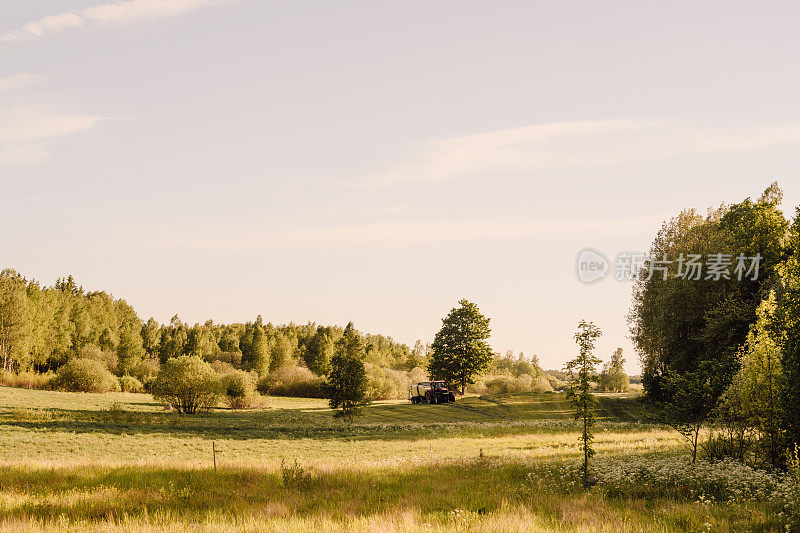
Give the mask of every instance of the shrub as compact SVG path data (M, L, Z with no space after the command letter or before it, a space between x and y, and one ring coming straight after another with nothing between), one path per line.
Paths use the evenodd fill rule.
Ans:
M298 463L297 459L295 459L293 464L287 465L283 459L281 461L281 469L283 484L288 489L298 488L306 484L310 477L310 473Z
M156 400L162 401L170 405L180 413L193 414L199 409L204 410L210 409L216 403L220 389L220 381L210 364L197 357L181 356L169 360L163 365L153 384L153 395Z
M91 359L72 359L59 369L52 383L53 388L63 390L79 392L104 392L120 390L120 384L116 377L110 373L103 362Z
M548 381L553 390L560 391L564 390L568 386L567 382L552 374L548 372L544 376Z
M788 455L788 470L785 476L781 492L781 498L783 505L782 513L787 521L787 531L800 531L800 448L796 444L794 448Z
M539 393L544 392L554 392L554 390L548 379L544 375L540 375L531 378L531 382L528 386L529 392L535 392ZM520 377L521 379L524 375Z
M369 400L396 399L408 398L408 390L411 383L406 372L393 370L366 363L367 389L366 395Z
M0 370L0 385L22 388L33 389L46 389L50 388L52 380L55 374L49 370L47 373L41 373L26 371L27 372L12 373L4 370Z
M230 363L223 361L215 360L210 363L215 372L221 376L228 374L237 370Z
M258 396L255 380L251 374L240 370L235 370L227 374L223 375L221 379L222 387L226 400L232 409L240 409L250 407Z
M221 351L206 357L206 360L213 364L217 362L226 363L233 368L237 368L241 366L242 354L240 351Z
M637 497L655 497L666 496L690 499L702 499L712 498L717 501L732 501L773 500L781 489L781 478L766 471L756 469L731 459L713 462L697 460L693 465L686 456L657 457L640 455L629 455L623 458L611 457L596 461L591 473L598 483L611 495L623 495Z
M137 378L143 385L146 390L151 390L154 381L160 370L160 363L157 357L147 357L136 363L136 364L131 371L131 375Z
M408 373L409 383L414 384L421 382L429 381L429 375L427 371L419 367L413 367Z
M97 346L91 343L83 346L79 351L78 358L83 359L87 359L99 361L105 365L106 369L113 373L117 371L118 365L118 357L116 353L112 351L103 351Z
M500 376L486 381L485 384L487 389L487 393L493 395L506 394L514 392L517 392L517 387L516 380L510 376Z
M517 377L507 374L484 376L477 379L476 383L467 387L467 392L481 395L486 394L495 395L532 392L538 393L545 392L551 392L554 390L545 376L540 374L536 376L528 374L522 374Z
M261 393L277 396L299 397L324 398L321 379L313 374L310 370L304 367L293 366L279 368L270 373L258 382L258 389Z
M139 393L144 392L144 388L141 382L137 378L127 375L125 375L119 378L119 383L122 391L125 392Z

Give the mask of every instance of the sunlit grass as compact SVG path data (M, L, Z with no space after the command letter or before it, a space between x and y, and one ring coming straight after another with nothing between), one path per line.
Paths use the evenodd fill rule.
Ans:
M349 426L333 419L323 399L265 398L259 408L246 411L219 409L203 415L185 416L167 412L146 394L82 394L0 388L0 527L6 530L59 531L70 528L115 531L341 531L553 531L705 531L710 523L716 531L778 528L766 505L751 503L702 505L666 498L607 497L601 492L576 490L575 480L560 480L547 490L532 490L527 477L537 465L578 459L578 432L562 394L527 394L493 398L466 398L452 406L413 406L403 401L379 402L366 408L364 417ZM637 400L618 396L601 397L600 422L596 432L597 457L681 453L681 439L671 429L648 423L646 410ZM299 486L285 487L279 465L297 461L307 476ZM217 472L212 468L212 441L217 451Z

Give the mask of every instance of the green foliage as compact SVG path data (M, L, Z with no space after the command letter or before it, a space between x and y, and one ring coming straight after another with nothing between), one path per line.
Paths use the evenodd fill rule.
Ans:
M595 454L591 444L593 439L592 428L595 424L595 409L597 400L592 392L592 386L591 382L596 372L596 366L600 361L593 353L596 340L603 334L593 323L581 320L574 338L579 347L579 355L565 365L565 371L569 373L572 378L567 393L567 397L574 409L574 419L582 421L581 448L584 452L583 467L583 480L584 486L589 486L589 459Z
M283 484L286 489L295 489L304 486L310 478L310 473L303 467L299 463L296 458L292 464L287 464L282 458L280 467Z
M453 308L442 321L442 327L436 335L432 344L432 353L428 367L429 372L433 379L443 380L460 388L462 395L467 385L475 382L475 378L489 369L494 354L486 341L490 336L489 319L481 314L476 304L462 298L459 302L459 307Z
M782 513L786 516L788 524L787 531L796 531L800 530L800 448L796 445L788 452L787 473L785 487L783 497L784 504Z
M781 362L786 382L788 386L783 397L784 415L783 425L790 448L800 445L800 385L800 325L800 208L798 208L789 235L789 243L790 255L779 268L780 276L779 292L774 325L781 352Z
M225 396L226 401L232 409L242 409L251 407L258 397L258 393L255 380L250 373L239 370L235 370L222 376L221 380L222 390Z
M512 375L488 375L477 378L475 383L468 386L465 392L478 394L499 395L505 394L535 392L535 393L550 392L554 390L547 379L544 374L533 376L529 374L522 374L515 377Z
M116 377L110 373L102 362L91 359L72 359L59 369L51 384L54 388L67 391L82 392L106 392L120 389L120 385Z
M258 383L258 389L261 393L276 396L294 397L315 398L324 398L325 394L322 387L322 380L307 368L296 366L289 366L280 368L261 378Z
M785 416L783 401L788 386L782 364L779 343L775 338L772 330L777 306L775 295L773 291L762 303L757 310L757 321L751 329L741 355L742 363L740 371L725 394L720 409L722 417L728 427L737 428L738 440L742 441L742 448L749 428L753 428L763 439L766 461L773 468L778 467L784 454L784 431L782 426Z
M242 355L241 359L242 369L250 371L255 371L260 375L264 375L269 371L271 364L271 354L265 326L263 324L260 314L254 323L249 323L245 325L244 331L239 342Z
M718 403L719 398L713 385L713 375L715 371L712 362L704 362L700 369L694 372L676 373L669 373L664 384L665 390L669 392L671 400L662 404L663 410L663 421L676 429L688 441L692 456L692 463L696 460L701 430Z
M124 392L139 393L144 392L144 387L140 381L135 377L128 375L124 375L119 378L120 389Z
M117 371L119 361L117 354L113 351L107 350L103 350L98 346L92 343L88 343L81 347L78 353L78 358L83 359L89 359L101 362L105 367L108 370L113 373Z
M2 356L2 369L8 371L16 369L26 369L30 362L28 346L29 340L29 335L32 325L29 312L25 280L15 271L7 269L0 272L0 356Z
M622 348L617 348L611 358L610 364L604 365L603 369L598 377L599 390L606 392L618 392L616 393L627 392L630 388L630 383L628 377L624 371L624 365L625 361Z
M365 365L367 380L367 390L366 395L369 400L404 399L408 399L408 390L412 383L406 372L384 368L368 363Z
M291 366L295 363L294 358L294 352L297 344L293 342L287 336L279 332L274 337L271 342L270 355L269 370L273 371L286 366Z
M207 410L214 406L220 393L220 381L210 364L197 357L182 356L169 360L163 364L153 385L153 397L170 405L180 413L193 414L200 409Z
M47 389L52 388L51 383L55 375L52 371L44 373L39 373L31 371L15 373L0 369L0 385L10 387L14 387L30 389Z
M336 343L336 353L331 360L331 369L323 389L329 401L330 408L334 410L334 417L342 418L346 421L352 421L353 417L360 414L360 408L370 402L367 396L367 378L363 359L365 352L361 338L351 321L345 329L342 338Z
M306 365L311 371L320 376L327 375L330 369L330 360L334 353L335 346L335 342L338 338L334 328L327 328L319 326L314 334L305 345L304 356L304 361Z
M717 400L729 385L739 366L738 350L745 341L750 327L756 321L756 310L765 291L773 282L776 269L785 256L784 243L788 224L776 203L781 191L774 183L757 202L747 199L737 204L721 207L704 217L693 210L686 210L664 224L651 246L650 256L659 259L665 255L673 261L666 280L661 275L639 277L636 284L630 322L634 342L642 358L644 388L648 399L655 402L671 402L675 389L666 387L671 375L710 370L714 372L709 383L713 397ZM683 279L677 276L679 254L717 254L761 256L758 279L704 279Z

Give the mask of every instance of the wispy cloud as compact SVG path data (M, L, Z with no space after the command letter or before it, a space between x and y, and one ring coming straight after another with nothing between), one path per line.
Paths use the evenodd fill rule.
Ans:
M43 81L46 77L42 75L29 73L22 73L3 78L0 78L0 92L10 91L26 87Z
M7 32L0 36L0 43L11 43L39 38L73 28L94 24L117 24L135 20L160 18L178 15L203 7L228 2L234 0L128 0L94 6L82 10L70 11L42 18L28 23L19 28Z
M49 156L49 147L59 138L89 129L103 119L99 116L75 115L65 115L50 113L38 113L34 112L22 113L18 112L11 115L0 110L0 165L21 167L39 164Z
M383 188L403 183L438 182L474 176L491 176L529 173L582 166L614 164L701 153L749 149L800 141L800 126L734 131L725 131L671 122L633 120L595 120L562 122L528 126L427 142L407 160L386 170L368 176L355 185L364 188Z
M216 228L178 230L172 229L167 237L163 235L163 228L152 228L142 237L149 242L160 242L163 246L205 251L248 251L366 249L466 242L510 241L549 235L627 235L636 234L644 228L657 227L662 218L653 216L602 221L592 220L566 220L539 222L535 221L493 220L385 221L372 223L336 226L325 226L259 233L254 233L243 228L220 230Z

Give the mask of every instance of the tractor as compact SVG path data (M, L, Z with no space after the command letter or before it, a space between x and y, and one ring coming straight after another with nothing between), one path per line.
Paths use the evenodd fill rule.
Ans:
M409 393L409 398L412 404L418 404L422 403L435 404L455 402L455 395L449 389L444 381L432 381L430 382L420 382L410 388Z

